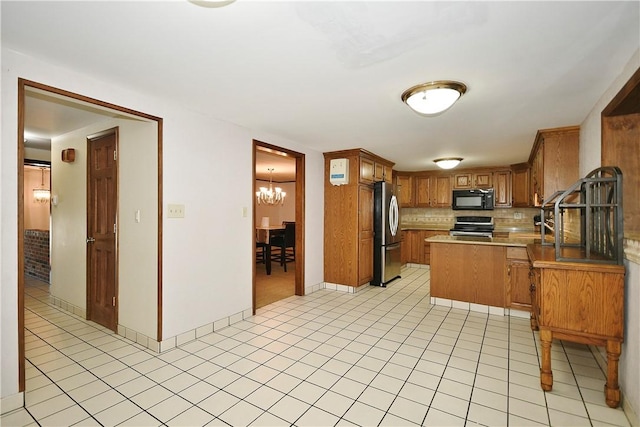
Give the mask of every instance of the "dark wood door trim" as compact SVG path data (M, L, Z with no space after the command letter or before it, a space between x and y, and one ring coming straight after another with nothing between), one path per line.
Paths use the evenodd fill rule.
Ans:
M305 274L304 268L305 262L305 252L304 248L305 236L305 154L253 139L252 161L253 169L252 173L253 183L253 195L256 190L256 177L255 173L256 167L256 150L260 147L282 153L294 158L296 162L296 177L295 186L296 192L295 205L296 239L295 246L295 295L301 296L305 294L304 282ZM252 260L252 309L254 315L256 310L256 285L255 281L256 273L256 263L253 261L256 257L255 232L256 226L255 216L256 204L256 198L252 196L253 202L253 212L251 236L253 240L251 244L253 253Z
M36 89L52 94L63 96L77 101L94 105L156 122L158 135L157 147L158 177L158 201L157 268L157 341L162 341L163 314L162 309L162 246L163 204L162 191L163 164L162 160L163 134L163 119L149 114L99 100L44 84L18 77L18 91L17 114L18 118L17 147L17 198L18 216L17 220L18 228L17 255L18 273L17 277L18 333L18 378L19 392L25 392L25 357L24 324L24 207L23 197L24 193L24 149L25 99L27 88Z

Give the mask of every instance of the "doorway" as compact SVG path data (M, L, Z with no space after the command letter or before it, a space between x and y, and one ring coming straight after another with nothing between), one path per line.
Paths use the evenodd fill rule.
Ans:
M254 250L253 265L253 312L266 305L294 295L304 295L304 255L304 154L254 140L253 153L253 180L254 184L253 211L253 246ZM258 203L257 194L261 187L279 189L287 193L283 202L270 204L263 201ZM284 265L281 261L281 245L274 245L274 239L292 240L287 245L289 256L284 259ZM292 229L294 236L289 239ZM272 230L264 230L266 225ZM278 232L281 236L273 237ZM294 223L288 226L284 223Z
M25 157L24 141L27 129L46 130L31 122L37 113L42 113L43 123L47 123L53 135L65 135L56 139L66 143L50 156L56 163L53 175L66 168L64 179L52 180L52 204L59 217L64 217L60 212L68 208L74 208L77 201L84 201L86 194L84 187L72 195L62 195L58 198L56 192L72 184L84 183L86 178L86 158L83 154L75 160L61 156L61 148L68 152L67 137L74 129L85 135L93 133L110 126L99 125L107 121L122 123L129 133L127 141L139 141L138 147L147 149L146 153L155 152L156 156L145 156L144 180L147 185L128 185L126 190L139 189L149 196L146 203L149 221L145 225L146 239L139 239L154 245L148 256L152 279L145 281L151 291L144 296L157 310L152 322L157 342L162 340L162 145L162 119L140 112L39 83L19 78L18 83L18 163L23 164ZM24 169L18 167L18 228L18 247L17 260L19 273L17 282L18 308L18 375L20 392L25 391L25 296L24 257L25 249L24 232L25 228ZM64 259L65 265L56 270L60 272L81 272L82 280L65 280L64 283L85 286L86 261L85 263L86 204L82 204L79 211L81 216L65 217L68 224L74 224L81 228L78 233L65 232L66 243L72 241L83 258ZM133 127L138 130L144 128L143 137L134 138ZM82 136L82 144L74 147L76 152L86 144L86 136ZM69 298L78 297L74 289L67 289ZM127 170L139 170L141 166L134 162ZM139 183L140 174L129 181ZM81 305L85 304L85 296L80 293ZM53 224L51 230L54 235L57 227ZM56 268L55 260L52 264L52 271ZM45 121L53 116L56 120ZM129 156L133 159L137 159L134 154ZM150 187L158 190L149 192Z

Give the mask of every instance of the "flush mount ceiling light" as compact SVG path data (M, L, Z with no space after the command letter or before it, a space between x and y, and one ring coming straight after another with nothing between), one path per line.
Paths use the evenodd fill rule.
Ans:
M440 158L433 161L437 164L436 165L443 169L451 169L457 166L463 159L461 158Z
M225 6L230 4L234 2L236 0L187 0L190 2L199 6L209 8L217 8Z
M419 114L429 116L438 114L447 110L466 92L467 88L465 84L453 81L435 81L414 86L406 90L401 96L402 100L412 109Z

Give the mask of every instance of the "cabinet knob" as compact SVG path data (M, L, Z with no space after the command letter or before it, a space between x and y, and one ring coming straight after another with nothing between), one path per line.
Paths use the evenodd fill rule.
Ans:
M531 283L530 286L529 290L531 291L529 292L535 292L536 288L535 284L533 283Z

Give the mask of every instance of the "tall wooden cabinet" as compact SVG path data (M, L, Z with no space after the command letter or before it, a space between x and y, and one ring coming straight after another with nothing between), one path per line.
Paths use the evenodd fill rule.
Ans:
M495 193L494 195L495 199L494 204L495 208L502 207L512 207L512 179L510 170L501 170L493 173L493 180Z
M512 184L512 207L526 207L533 206L533 201L531 196L530 179L530 166L527 162L523 163L515 164L511 166Z
M380 181L392 182L392 168L394 164L374 154L362 149L352 149L325 153L324 194L324 278L325 282L356 287L370 282L373 277L373 182ZM329 182L330 160L343 158L349 160L349 184L334 186Z
M564 190L579 179L579 126L541 130L538 131L529 159L531 166L531 193L534 205L539 206L544 199L550 197L557 191Z

